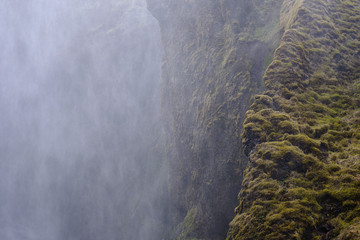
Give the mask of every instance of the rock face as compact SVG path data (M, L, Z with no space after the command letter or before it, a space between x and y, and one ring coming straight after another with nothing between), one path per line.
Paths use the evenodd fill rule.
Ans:
M243 153L241 138L242 124L252 96L263 89L262 76L279 38L279 18L281 1L232 1L198 0L194 1L176 0L164 1L148 0L148 6L155 17L159 20L164 48L163 67L163 116L167 123L169 175L169 201L171 205L169 212L175 232L172 238L185 239L195 238L204 239L224 239L233 215L233 210L237 203L237 196L242 182L242 172L248 162Z
M313 0L251 1L172 0L166 1L148 0L148 7L159 21L164 49L163 66L163 117L167 121L168 146L170 210L169 215L175 228L173 239L224 239L228 229L227 239L360 239L360 148L360 110L360 0ZM237 193L240 189L239 204L235 211L235 216L228 227Z

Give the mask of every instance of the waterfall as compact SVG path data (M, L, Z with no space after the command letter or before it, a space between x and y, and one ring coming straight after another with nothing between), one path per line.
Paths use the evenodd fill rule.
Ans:
M165 198L166 167L162 158L162 128L160 118L160 96L161 45L158 23L147 11L144 1L125 0L104 2L93 0L79 1L5 0L0 3L0 100L0 238L6 240L32 239L41 240L66 240L159 239L162 231L163 219L161 205Z

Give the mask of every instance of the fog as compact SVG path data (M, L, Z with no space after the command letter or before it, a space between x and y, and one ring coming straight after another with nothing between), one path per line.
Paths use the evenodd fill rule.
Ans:
M2 0L0 4L0 223L0 240L59 240L160 239L164 229L164 202L166 198L166 167L163 161L162 126L160 116L160 87L161 47L158 23L147 11L145 1L129 0L108 1L84 0L65 0L59 1L37 0Z

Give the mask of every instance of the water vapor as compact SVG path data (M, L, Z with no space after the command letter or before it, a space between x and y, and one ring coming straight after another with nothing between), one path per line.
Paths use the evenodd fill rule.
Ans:
M144 1L128 0L103 2L94 0L81 1L5 0L0 3L0 73L0 238L6 240L32 239L40 240L157 239L161 233L162 216L158 206L164 194L163 189L165 168L162 159L162 130L159 111L160 103L159 96L161 49L158 23L148 12Z

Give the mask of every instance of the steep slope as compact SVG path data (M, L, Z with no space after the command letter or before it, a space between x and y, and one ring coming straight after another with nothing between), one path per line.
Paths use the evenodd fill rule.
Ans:
M242 172L247 163L247 159L243 154L241 139L242 123L253 95L263 90L262 77L265 69L279 40L279 17L282 0L259 0L255 1L241 0L168 0L147 0L149 8L160 24L164 49L163 66L163 115L167 125L169 176L169 200L171 205L169 215L173 226L177 226L171 238L184 239L224 239L236 205L242 179Z
M360 239L360 100L360 0L298 0L294 1L286 0L283 5L281 16L281 23L285 30L279 48L275 51L274 59L267 70L264 79L266 90L263 95L258 95L246 115L243 138L245 152L250 158L250 163L245 173L240 196L240 204L236 210L236 216L231 224L227 239Z
M172 239L223 239L231 215L235 197L242 181L239 203L228 232L228 239L358 239L360 224L360 162L359 135L360 119L360 53L359 18L360 4L359 0L338 0L230 1L190 0L174 1L148 0L148 6L160 24L164 49L163 70L163 116L167 123L170 204L169 215L175 230ZM264 87L261 80L266 67L264 78ZM262 95L252 96L264 90ZM241 171L248 165L244 175ZM243 120L252 100L252 105Z

